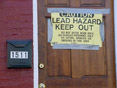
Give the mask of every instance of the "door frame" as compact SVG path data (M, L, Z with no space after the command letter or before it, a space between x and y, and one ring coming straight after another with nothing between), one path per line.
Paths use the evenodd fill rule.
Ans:
M33 88L38 88L38 16L37 13L38 15L37 11L37 7L38 9L37 4L37 0L32 0L33 2Z
M37 5L37 0L33 0L33 68L34 66L33 75L33 86L34 84L33 88L38 88L38 81L39 83L38 77L39 73L38 72L38 58L39 60L38 55L38 17L37 13L38 15L37 8L38 8ZM117 25L114 25L115 29L114 27L115 33L115 55L116 59L114 60L116 60L115 63L117 63L117 30ZM116 3L117 5L117 0L114 0L114 19L117 19L117 6ZM115 68L116 66L116 81L117 79L117 64L116 64ZM117 20L114 20L114 23L117 24ZM117 85L117 80L116 83Z
M116 88L117 88L117 25L114 25L115 35L115 61L116 59L115 63L116 67L115 65L116 71ZM117 20L116 21L115 19L117 19L117 4L117 0L114 0L114 18L114 24L117 24Z

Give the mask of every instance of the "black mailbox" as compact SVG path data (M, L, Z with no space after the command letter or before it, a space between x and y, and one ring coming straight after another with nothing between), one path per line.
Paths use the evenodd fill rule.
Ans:
M32 67L32 41L30 40L8 40L7 43L7 60L8 58L7 63L7 67L10 68L28 68Z

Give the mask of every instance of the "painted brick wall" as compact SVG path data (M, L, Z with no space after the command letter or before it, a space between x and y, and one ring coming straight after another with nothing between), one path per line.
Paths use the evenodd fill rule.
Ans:
M33 39L33 35L32 14L32 0L0 0L0 88L33 88L33 67L28 69L7 69L7 53L6 55L7 49L6 44L6 40L15 39Z

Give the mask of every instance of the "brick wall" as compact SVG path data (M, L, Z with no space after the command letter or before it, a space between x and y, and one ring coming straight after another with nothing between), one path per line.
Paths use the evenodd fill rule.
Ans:
M7 69L7 53L6 55L7 49L6 44L6 40L15 39L33 39L33 34L32 17L32 0L0 0L0 88L33 88L33 67L28 69Z

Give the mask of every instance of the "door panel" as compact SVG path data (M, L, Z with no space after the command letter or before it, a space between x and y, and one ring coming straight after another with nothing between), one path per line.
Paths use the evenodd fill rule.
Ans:
M70 50L53 50L51 46L50 45L49 43L48 45L48 51L47 49L48 53L48 58L47 56L48 62L47 60L48 64L47 62L48 66L47 64L48 70L48 75L51 77L70 77L71 75L70 71L71 73L71 67L70 69L71 65L70 61L71 63L70 58Z
M106 75L106 65L105 54L104 50L105 52L104 47L102 47L102 49L101 47L99 51L87 51L89 52L85 51L81 52L84 54L80 57L84 60L84 67L85 71L84 69L84 75L88 76L92 76L90 75L95 76Z
M113 1L111 0L64 0L38 0L38 18L39 22L38 26L39 26L38 30L39 34L39 63L42 63L46 66L42 69L39 69L39 83L44 83L46 86L46 88L116 88L115 85L115 69L114 42L114 36L113 17L113 7L112 5ZM109 8L111 9L111 13L103 16L104 20L105 28L105 39L103 43L103 46L98 51L92 50L66 50L60 49L62 50L52 49L52 48L50 44L47 40L48 32L47 20L51 18L51 15L47 13L47 8L83 8L102 9Z
M79 79L71 79L65 78L67 79L63 78L65 79L61 78L60 80L60 78L56 79L50 78L52 79L47 79L47 80L46 84L47 88L111 88L109 87L108 87L106 78L104 77L100 78L102 77L98 78L97 77L95 78L89 78L91 77L87 78L89 77L85 78L85 77L81 79L83 80ZM113 86L112 88L114 88Z
M72 50L72 76L73 78L77 78L85 76L106 76L106 65L105 52L104 48L102 48L98 51L94 51L80 50ZM81 68L78 68L79 67Z
M49 6L49 5L52 6L63 6L61 5L65 6L68 6L69 4L69 0L45 0L45 4Z
M85 0L81 0L81 6L104 6L104 0L87 0L89 1Z

